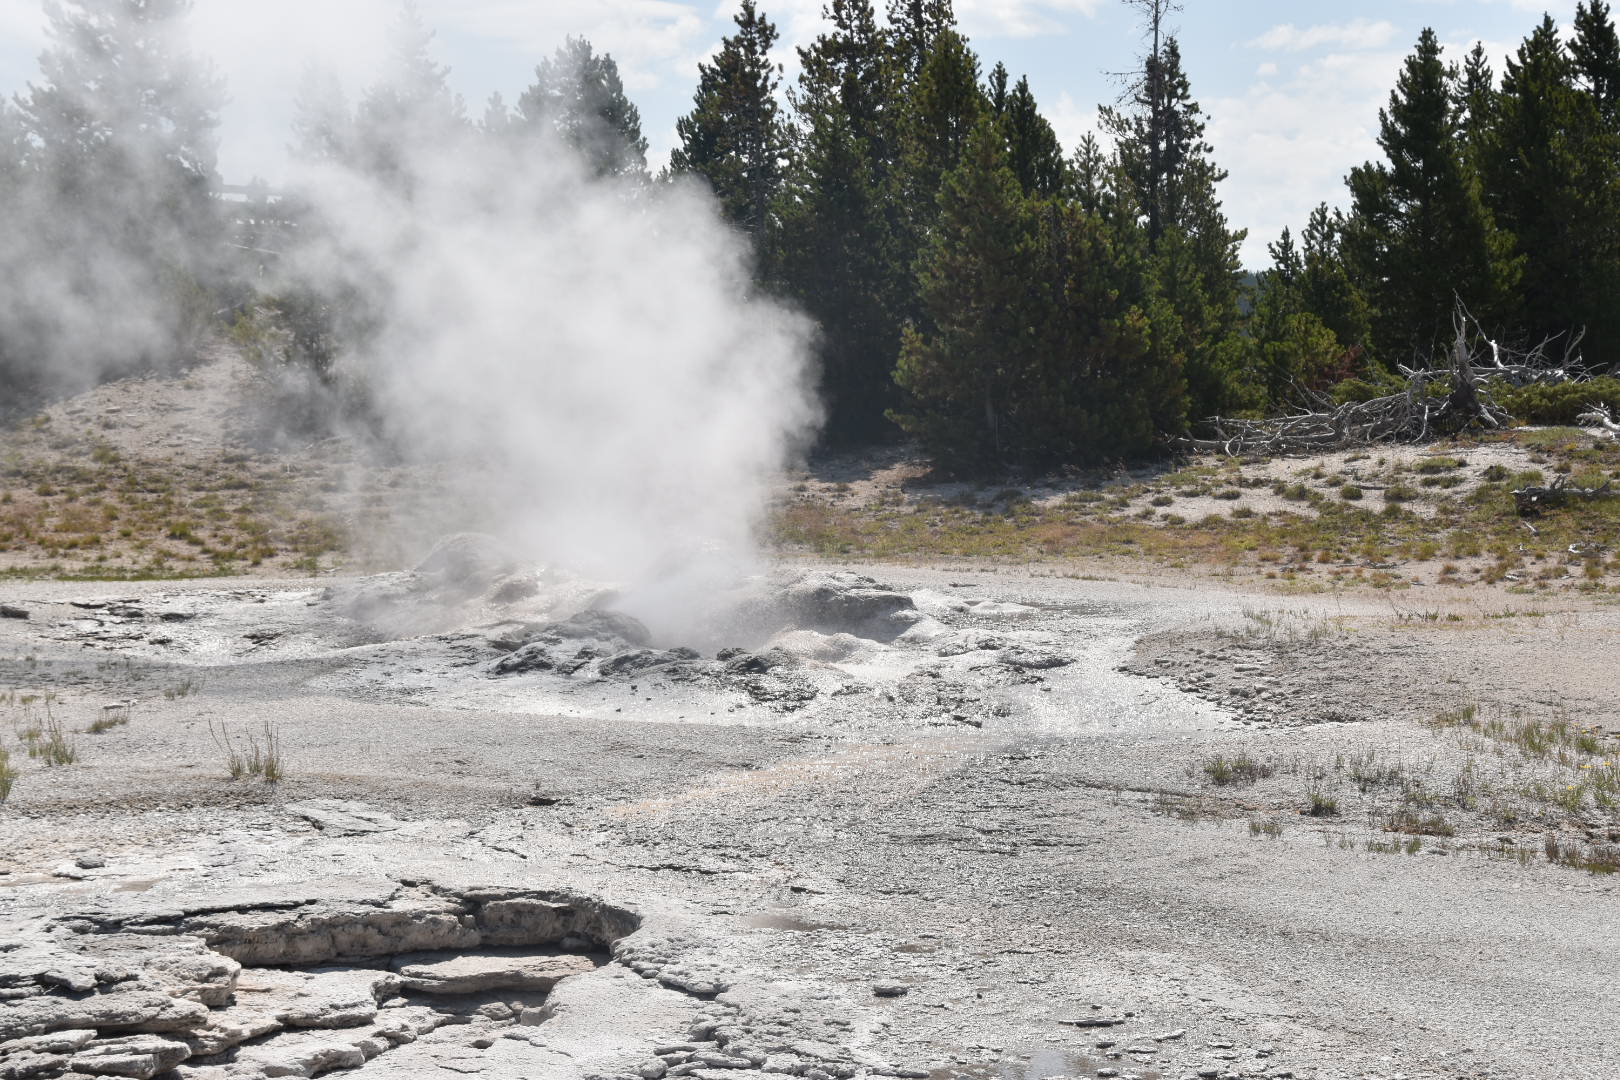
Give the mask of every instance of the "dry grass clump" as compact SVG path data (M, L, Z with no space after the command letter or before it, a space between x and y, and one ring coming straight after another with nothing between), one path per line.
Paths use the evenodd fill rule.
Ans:
M11 764L10 751L0 745L0 803L7 801L15 783L20 774L16 767Z
M223 763L231 780L257 778L272 785L286 778L279 731L266 720L257 732L251 730L244 735L234 737L224 724L209 723L210 735L223 756Z
M1202 771L1212 783L1218 786L1242 786L1251 785L1272 775L1275 770L1272 763L1257 759L1247 754L1239 754L1232 756L1216 755L1202 763Z

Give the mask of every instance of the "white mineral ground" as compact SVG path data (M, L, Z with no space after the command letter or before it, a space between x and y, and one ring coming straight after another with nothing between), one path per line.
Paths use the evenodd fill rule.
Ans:
M1040 567L781 567L735 603L743 616L694 641L649 639L588 584L533 572L475 538L460 538L411 575L113 584L6 581L2 598L28 615L0 622L0 736L23 772L0 815L0 1078L90 1075L253 1078L354 1070L368 1077L739 1077L752 1073L1034 1079L1056 1076L1381 1078L1615 1077L1620 947L1613 880L1544 860L1543 833L1600 845L1620 823L1590 805L1565 813L1522 793L1553 774L1487 741L1421 723L1448 708L1613 728L1619 608L1568 597L1546 618L1469 598L1436 602L1436 619L1406 620L1385 596L1286 597L1189 582L1147 585L1071 579ZM1443 793L1463 774L1495 779L1497 803L1522 797L1518 821L1450 807L1457 834L1396 855L1346 768L1375 759ZM21 754L20 729L44 718L43 692L79 750L76 763L50 768ZM266 724L279 740L282 782L227 778L225 748L264 751ZM1275 772L1249 788L1212 788L1201 766L1216 754L1270 761ZM1312 785L1334 785L1338 817L1303 816ZM82 730L109 710L129 720L97 735Z

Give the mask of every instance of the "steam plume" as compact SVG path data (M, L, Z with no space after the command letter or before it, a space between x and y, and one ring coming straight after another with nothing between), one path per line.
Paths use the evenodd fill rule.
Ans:
M751 293L747 244L720 221L709 194L683 182L654 188L643 179L601 177L555 139L500 140L468 133L451 141L406 137L402 174L387 181L331 163L307 175L301 188L326 226L284 269L296 279L334 293L359 289L379 328L359 358L386 431L423 460L447 462L499 512L504 531L542 562L625 586L624 607L668 633L700 614L701 600L721 580L749 571L769 480L808 433L816 417L806 378L807 321Z

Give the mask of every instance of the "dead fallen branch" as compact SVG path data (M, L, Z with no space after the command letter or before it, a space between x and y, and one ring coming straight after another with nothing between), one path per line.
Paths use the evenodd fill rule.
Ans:
M1604 404L1589 404L1586 412L1577 417L1577 424L1584 427L1597 428L1613 434L1620 434L1620 423L1615 422L1608 406Z
M1518 512L1521 516L1536 515L1546 510L1565 506L1573 502L1594 500L1616 497L1612 481L1596 488L1585 488L1569 486L1563 477L1559 477L1549 486L1536 486L1515 490L1513 494Z
M1183 449L1234 455L1250 453L1278 454L1319 452L1380 443L1422 443L1471 429L1495 430L1510 425L1514 418L1492 398L1492 385L1522 386L1537 383L1554 384L1579 380L1568 361L1579 337L1568 346L1561 365L1550 357L1548 341L1525 354L1512 354L1480 332L1471 340L1469 328L1471 317L1459 303L1455 321L1456 333L1446 367L1422 369L1401 367L1408 384L1401 392L1362 402L1336 404L1321 394L1307 392L1307 410L1284 416L1259 420L1213 417L1208 422L1210 437L1186 437L1178 441ZM1484 342L1476 356L1475 340ZM1444 385L1450 388L1443 394L1436 391Z

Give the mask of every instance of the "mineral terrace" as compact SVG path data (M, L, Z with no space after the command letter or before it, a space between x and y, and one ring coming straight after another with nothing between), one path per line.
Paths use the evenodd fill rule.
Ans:
M622 613L611 589L526 566L485 538L457 536L409 573L364 577L97 585L14 581L0 629L0 732L21 775L0 815L0 1078L103 1076L213 1080L319 1076L738 1080L746 1076L959 1078L1612 1078L1620 1073L1616 896L1600 862L1620 836L1612 811L1557 795L1611 762L1617 610L1563 599L1558 613L1454 607L1414 620L1384 597L1247 595L1226 587L1073 580L1038 568L781 566L716 602L711 631L683 640ZM1570 741L1568 754L1533 754L1526 724ZM51 739L71 749L71 763L47 764Z

